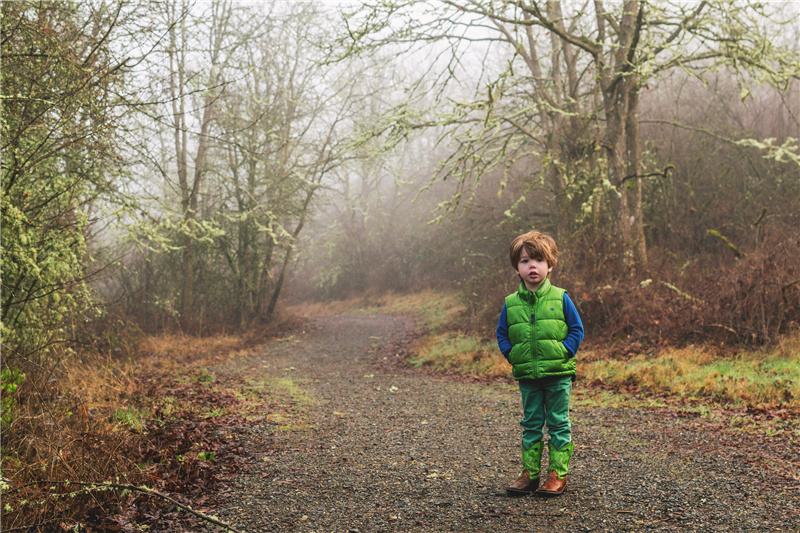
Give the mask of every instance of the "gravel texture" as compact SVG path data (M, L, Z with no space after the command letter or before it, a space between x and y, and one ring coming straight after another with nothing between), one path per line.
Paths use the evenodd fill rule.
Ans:
M683 531L800 531L800 483L780 474L779 464L767 467L756 446L750 451L727 445L724 437L697 424L691 416L646 409L580 407L572 409L573 437L576 447L566 492L558 498L506 497L505 488L520 472L520 396L514 384L465 382L429 375L393 364L413 333L413 321L400 317L355 315L312 319L305 331L291 339L268 344L252 368L289 378L311 398L289 422L274 421L251 427L245 446L254 458L229 491L219 496L220 506L213 512L242 531L355 532L408 531L542 531L562 532Z

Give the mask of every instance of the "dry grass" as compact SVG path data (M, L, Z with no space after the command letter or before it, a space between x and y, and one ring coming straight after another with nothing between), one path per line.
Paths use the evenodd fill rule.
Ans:
M416 355L410 359L410 363L418 367L427 367L438 370L450 370L461 374L493 378L510 376L511 366L502 355L494 341L482 341L474 335L466 335L453 332L448 332L431 336L421 341L415 348Z
M53 360L49 369L40 364L22 367L27 379L18 387L13 421L3 428L2 475L11 481L11 493L4 490L3 527L24 527L37 523L40 530L46 530L55 519L70 523L92 510L100 515L120 504L120 496L113 491L88 491L73 497L56 497L58 493L73 490L65 487L53 493L45 482L90 482L117 481L138 484L139 465L132 450L138 449L142 432L166 399L158 394L158 384L187 378L200 383L207 374L206 367L246 353L250 347L260 344L270 331L200 338L186 335L165 334L139 338L135 343L127 341L123 350L109 348L105 353L53 354L62 358L58 364Z
M329 316L350 313L395 313L408 314L414 316L423 322L430 330L434 331L458 323L467 308L456 293L445 293L437 291L426 290L415 293L407 294L388 293L381 295L366 295L346 300L321 303L307 303L294 305L287 308L288 313L300 316Z
M340 300L328 302L309 302L292 305L286 308L286 312L304 317L319 316L332 316L358 312L364 305L364 297L355 297L345 300Z
M258 341L250 335L234 334L227 334L211 337L198 337L182 334L165 333L160 335L147 337L140 342L137 351L140 355L137 364L141 366L154 365L158 367L178 366L195 363L201 361L205 364L220 361L224 358L237 354Z
M617 387L632 386L651 391L665 392L691 398L697 398L742 406L747 405L781 405L800 409L800 335L796 334L781 339L775 348L759 351L741 352L736 355L718 355L715 350L700 346L689 346L684 348L667 350L655 356L639 355L627 360L611 360L579 361L579 374L584 378Z

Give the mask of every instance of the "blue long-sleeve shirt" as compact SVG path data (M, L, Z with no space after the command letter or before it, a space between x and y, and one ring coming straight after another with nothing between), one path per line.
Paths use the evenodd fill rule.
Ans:
M576 307L565 291L563 298L563 308L564 316L568 329L568 333L566 338L562 343L571 357L575 356L584 337L584 328ZM509 338L508 327L507 309L504 303L499 319L496 332L498 345L502 353L507 359L512 349L512 344Z

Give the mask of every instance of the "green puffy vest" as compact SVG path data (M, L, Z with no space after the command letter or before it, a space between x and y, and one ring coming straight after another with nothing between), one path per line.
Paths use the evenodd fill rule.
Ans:
M534 379L553 376L576 376L576 359L570 356L563 343L567 336L568 330L563 311L563 297L565 290L551 285L547 278L540 288L532 293L521 283L518 291L505 298L507 312L509 339L513 346L508 358L513 367L513 375L516 380L525 379Z

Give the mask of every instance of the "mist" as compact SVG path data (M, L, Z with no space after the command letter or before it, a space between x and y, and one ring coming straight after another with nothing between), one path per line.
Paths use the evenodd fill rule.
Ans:
M513 236L535 228L557 237L564 257L554 276L583 299L592 331L651 337L651 328L592 306L606 286L623 295L647 280L657 280L661 298L676 304L683 293L712 304L738 276L738 264L766 269L777 246L788 265L793 264L798 192L797 18L790 3L760 8L723 4L695 12L686 4L650 6L644 17L695 21L679 35L643 25L626 63L613 54L629 38L568 3L553 5L562 18L556 23L508 3L501 14L474 2L468 10L430 4L386 6L366 4L153 2L149 4L89 5L68 14L56 3L45 13L93 27L106 39L82 45L95 90L77 80L61 102L32 115L7 104L5 204L24 213L50 169L90 160L93 168L66 173L64 183L41 195L39 216L63 221L83 247L69 269L35 280L24 266L31 257L19 243L50 239L52 224L28 230L9 223L4 227L6 314L48 316L50 293L79 299L60 318L94 305L152 331L163 328L203 331L212 324L243 328L271 318L284 302L349 298L368 293L438 289L457 291L475 312L474 323L490 327L497 300L515 284L504 251ZM759 325L740 314L723 320L726 341L768 343L796 322L796 286L792 269L767 283L789 287L788 313ZM24 65L8 54L3 69L9 92L24 75ZM64 143L36 147L38 127ZM672 324L657 334L688 338L681 325ZM19 3L10 18L38 10L33 4ZM744 34L734 47L724 37L735 27ZM64 39L83 42L78 23ZM735 293L723 307L738 307L744 293ZM66 128L69 112L87 127ZM36 331L58 329L46 319ZM64 205L48 204L48 198L66 198ZM78 214L78 227L65 221Z

